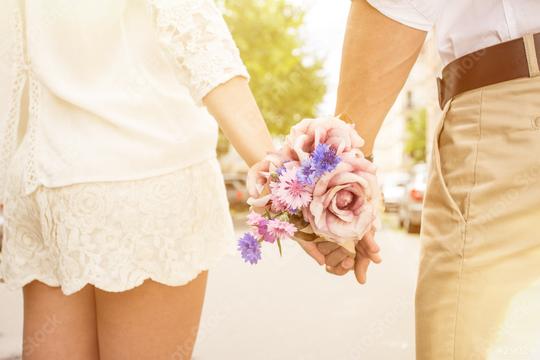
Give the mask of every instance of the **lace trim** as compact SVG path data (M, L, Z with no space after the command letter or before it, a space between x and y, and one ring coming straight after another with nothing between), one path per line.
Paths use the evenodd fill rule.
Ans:
M240 53L220 12L212 0L148 0L157 26L159 41L172 56L187 78L187 85L195 101L200 104L203 97L214 88L220 84L236 76L242 76L249 79L249 75L240 57Z
M13 15L12 17L14 22L13 25L16 36L17 37L14 46L14 52L16 57L15 61L20 63L24 63L25 56L24 53L24 36L23 21L21 11L18 6L13 9Z
M19 9L16 7L13 12L13 25L17 38L14 44L14 51L15 57L14 61L16 65L16 74L12 86L12 95L9 106L7 120L2 131L3 136L2 143L2 151L0 155L0 202L4 202L5 180L6 182L7 169L15 151L17 144L18 129L19 125L22 93L26 83L28 67L24 65L25 63L24 48L23 50L24 33L22 23L22 16Z
M38 120L40 111L41 88L39 82L30 74L29 99L29 113L28 132L27 136L29 136L29 154L25 174L26 176L24 180L25 184L25 194L29 194L37 188L38 184L38 177L35 157L36 151L37 136L36 135L39 124Z
M16 148L17 137L17 133L20 115L20 101L24 87L26 78L23 76L17 76L12 84L13 94L8 111L8 116L7 121L3 130L2 153L0 159L0 166L2 170L0 182L2 185L2 193L0 197L0 202L2 202L4 196L5 178L7 174L7 169Z

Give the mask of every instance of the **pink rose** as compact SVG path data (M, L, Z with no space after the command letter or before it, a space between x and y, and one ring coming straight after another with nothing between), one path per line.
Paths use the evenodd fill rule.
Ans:
M313 199L308 209L304 209L303 213L305 220L309 222L314 233L321 237L337 243L342 244L359 241L377 220L377 208L380 197L375 171L375 166L367 160L353 153L342 153L342 161L333 171L322 176L315 185L313 193Z
M305 119L291 128L291 132L287 139L285 146L281 150L282 154L287 157L302 161L308 158L310 153L314 151L318 144L327 144L334 148L338 156L344 153L353 151L360 154L360 148L364 145L364 141L355 130L353 125L347 123L336 117L329 116L315 119Z
M268 154L265 158L251 167L248 172L246 184L250 197L247 202L255 212L263 213L265 209L272 197L270 191L270 182L271 174L276 172L276 170L289 160L279 152L274 152Z

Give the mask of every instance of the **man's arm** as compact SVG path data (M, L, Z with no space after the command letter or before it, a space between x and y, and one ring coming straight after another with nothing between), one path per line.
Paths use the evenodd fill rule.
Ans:
M387 17L374 8L365 0L353 0L351 6L344 42L336 114L346 113L349 117L355 121L357 130L366 142L363 151L368 155L372 153L374 141L384 119L403 86L420 52L427 33L399 23Z
M387 17L374 8L365 0L352 0L343 48L342 63L336 110L336 114L346 114L355 122L357 130L366 142L363 150L366 155L371 155L376 137L384 119L396 99L417 59L426 37L426 32L406 26ZM379 249L374 240L374 231L370 232L358 245L354 268L357 280L363 284L366 280L366 272L370 262L380 262ZM324 254L328 272L343 276L352 266L346 252L338 245L327 243L320 243L318 249Z

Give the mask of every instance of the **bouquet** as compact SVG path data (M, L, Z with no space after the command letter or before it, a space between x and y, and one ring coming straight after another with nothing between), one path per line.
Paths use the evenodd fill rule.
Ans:
M250 209L247 221L252 230L239 238L238 249L246 262L256 264L261 258L261 246L264 242L277 244L281 255L282 251L281 241L287 238L308 241L330 241L338 244L354 255L355 246L372 226L378 227L378 207L380 195L376 177L376 169L372 162L365 158L361 150L364 142L352 125L337 117L325 117L314 119L304 119L293 127L284 144L277 152L271 153L249 170L247 183L250 194L248 201Z

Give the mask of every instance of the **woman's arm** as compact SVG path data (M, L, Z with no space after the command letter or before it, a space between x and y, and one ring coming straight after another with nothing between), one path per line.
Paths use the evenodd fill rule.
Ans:
M203 98L203 102L219 124L225 135L234 147L246 162L250 166L263 159L267 152L273 150L273 144L267 127L250 89L246 78L242 77L234 77L234 78L220 85L212 90Z
M268 151L274 150L271 137L251 92L246 79L242 77L236 77L215 88L203 98L203 102L207 107L209 111L216 119L227 137L246 162L251 166L263 159ZM320 264L324 264L324 257L315 244L298 240L298 242L309 255Z
M157 0L150 2L154 10L155 20L159 40L163 47L175 61L185 80L185 84L197 104L205 105L218 122L227 137L249 166L261 160L272 147L272 141L263 119L248 85L249 75L240 57L239 51L219 9L213 0L184 0L168 1Z
M353 0L351 6L344 42L336 114L346 113L349 117L355 121L357 130L366 141L363 151L367 154L371 154L376 136L386 115L395 101L419 55L427 33L407 26L390 19L371 6L366 0Z

